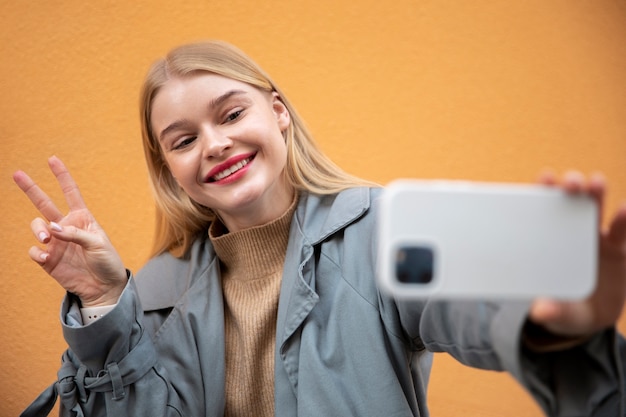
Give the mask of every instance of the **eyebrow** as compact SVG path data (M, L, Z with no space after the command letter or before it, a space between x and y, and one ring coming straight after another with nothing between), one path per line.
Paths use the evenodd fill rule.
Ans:
M246 94L246 92L242 90L229 90L229 91L210 101L208 107L209 109L213 109L221 105L226 101L232 97L237 95ZM159 136L159 141L163 140L165 135L173 131L178 129L182 126L188 123L188 119L181 119L172 123L162 130Z

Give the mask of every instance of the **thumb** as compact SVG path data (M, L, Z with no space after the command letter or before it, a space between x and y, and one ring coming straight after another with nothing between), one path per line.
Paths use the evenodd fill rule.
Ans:
M559 318L562 313L562 310L560 304L554 300L543 298L541 298L534 301L529 312L529 316L530 320L537 324L542 325Z
M70 225L62 226L55 222L50 222L50 228L54 237L60 240L76 244L87 250L92 249L96 249L102 247L102 239L96 234L87 232L86 230Z

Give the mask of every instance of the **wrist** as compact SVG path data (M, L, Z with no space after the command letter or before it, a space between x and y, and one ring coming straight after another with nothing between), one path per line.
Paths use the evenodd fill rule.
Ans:
M542 326L527 320L522 332L522 343L530 350L540 353L552 352L570 349L587 342L592 337L589 335L561 335L554 333Z
M79 297L80 301L81 308L93 308L110 306L114 306L118 301L125 287L126 287L127 281L130 275L129 271L125 269L126 280L122 281L123 280L118 281L115 285L111 285L104 293L99 296L93 298Z

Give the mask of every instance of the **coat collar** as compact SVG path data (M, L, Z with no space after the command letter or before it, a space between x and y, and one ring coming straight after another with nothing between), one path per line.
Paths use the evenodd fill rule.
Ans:
M365 187L350 188L337 194L322 196L306 193L302 195L292 223L297 223L303 236L311 245L315 245L359 218L370 207L370 189Z
M337 194L323 196L306 193L301 194L292 222L287 256L294 259L286 259L285 266L291 262L296 262L294 271L300 269L297 265L301 263L313 246L359 218L370 207L370 190L364 186L346 190ZM207 274L211 275L210 280L219 275L219 264L210 241L207 236L195 241L187 255L181 259L175 258L170 253L165 253L149 261L137 276L137 284L144 311L155 310L173 307L183 294L199 279L207 279Z

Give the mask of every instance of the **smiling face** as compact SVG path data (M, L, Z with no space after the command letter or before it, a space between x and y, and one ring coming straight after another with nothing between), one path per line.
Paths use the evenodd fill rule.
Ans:
M159 143L166 163L181 188L195 201L214 210L221 218L231 232L266 223L282 215L291 202L293 190L285 181L283 173L287 158L287 149L282 133L289 126L290 118L287 110L276 93L262 91L248 84L210 73L199 72L192 75L169 79L158 91L152 102L151 123L152 130Z

